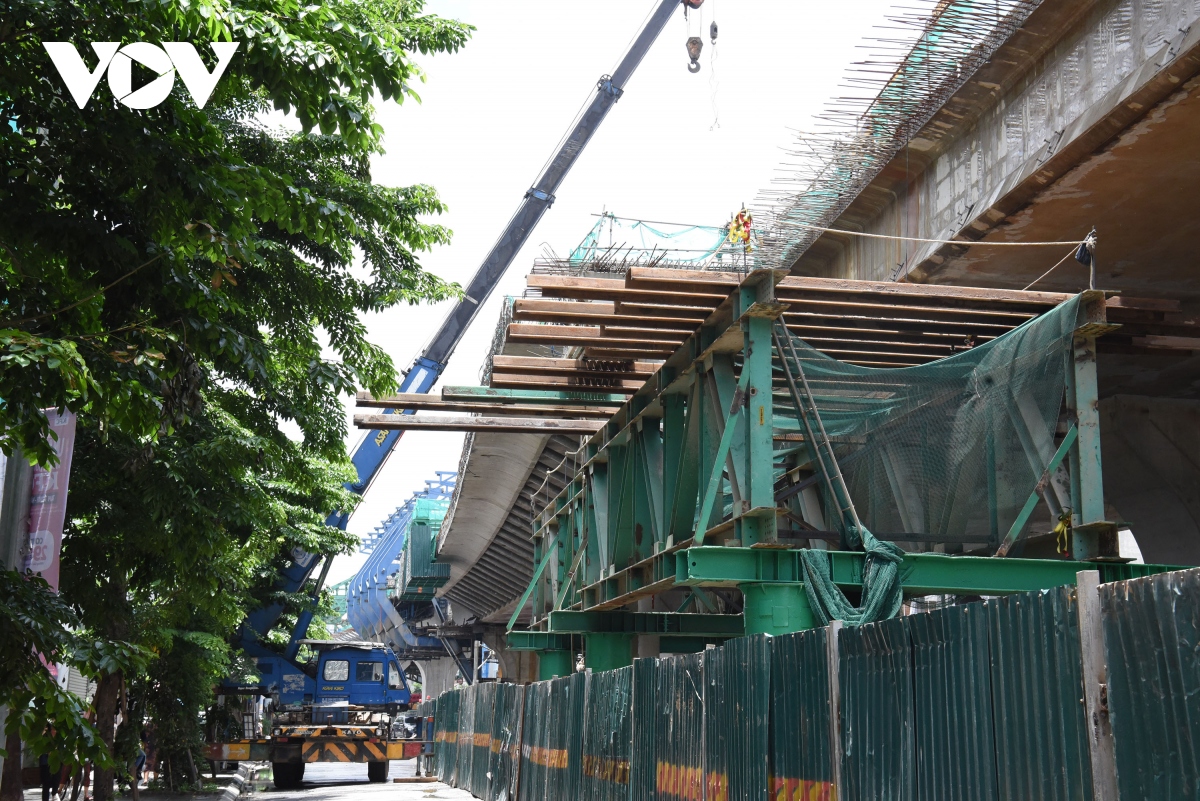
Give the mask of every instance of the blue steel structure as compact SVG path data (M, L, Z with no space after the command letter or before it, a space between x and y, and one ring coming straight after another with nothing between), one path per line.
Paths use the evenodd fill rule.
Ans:
M347 616L350 623L361 637L386 643L402 658L439 658L447 655L456 660L469 682L472 667L462 658L462 644L416 633L408 621L441 617L446 603L433 598L404 602L396 591L389 593L388 578L400 572L402 555L407 551L410 530L419 521L426 524L431 517L439 523L454 491L456 473L438 470L436 479L426 481L426 488L416 493L367 538L364 549L369 552L367 560L350 582L347 597Z
M678 6L699 7L704 0L660 0L612 75L601 75L590 101L581 112L531 188L526 193L518 209L467 286L464 294L407 372L399 388L402 393L429 393L483 302L487 299L547 209L553 204L557 189L605 117L624 92L624 87ZM364 494L403 433L395 429L368 435L351 456L359 478L347 488L358 494ZM250 657L279 657L261 641L277 622L283 611L283 604L273 604L251 612L240 630L239 644ZM331 558L296 550L292 562L282 573L275 589L287 593L298 593L313 575L319 562L325 563L313 594L318 594ZM282 658L297 671L296 655L312 617L311 610L302 611ZM345 530L350 513L339 511L329 516L328 524ZM388 410L411 414L412 410Z

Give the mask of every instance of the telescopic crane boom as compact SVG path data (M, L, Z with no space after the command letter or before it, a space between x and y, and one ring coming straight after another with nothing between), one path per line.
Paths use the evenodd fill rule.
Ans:
M699 7L704 0L661 0L613 73L600 77L592 97L530 189L526 193L512 218L466 287L463 299L459 300L403 378L399 391L405 393L428 393L444 369L465 332L526 241L547 209L554 203L556 191L614 104L623 95L624 87L678 6ZM401 436L402 431L382 431L364 438L351 457L359 479L347 488L360 495L365 492ZM297 554L293 563L283 573L283 590L297 593L321 560L309 554ZM262 635L273 627L283 609L280 604L254 611L248 618L243 644L249 651L256 635ZM300 618L284 657L293 658L311 620L311 613L303 613ZM330 516L327 524L345 529L349 515L339 511Z

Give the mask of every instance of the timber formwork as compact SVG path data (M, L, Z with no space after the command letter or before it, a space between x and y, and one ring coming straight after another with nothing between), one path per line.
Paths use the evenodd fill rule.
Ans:
M752 529L746 545L769 545L772 525L777 547L793 548L812 533L797 531L792 519L767 512L796 502L765 497L765 475L746 477L747 448L766 449L735 438L729 447L751 506L731 519L714 521L697 548L684 521L693 520L700 497L700 474L711 476L710 451L719 445L724 413L736 388L733 364L740 364L751 333L733 311L748 296L737 273L634 267L622 277L549 274L536 269L527 279L533 297L517 298L503 321L485 387L444 387L440 396L359 397L359 404L410 412L357 417L358 425L385 428L453 426L465 430L524 432L561 443L547 467L579 463L571 437L588 439L586 476L534 471L487 554L486 570L472 571L454 589L471 608L493 612L512 607L537 567L544 589L532 591L519 616L524 622L532 610L540 622L534 631L511 635L515 647L576 646L584 632L611 634L619 644L632 633L665 635L675 647L688 648L728 638L730 622L722 619L707 631L699 618L686 616L640 617L620 606L674 588L698 588L686 601L697 612L710 609L704 587L730 587L759 575L791 576L789 582L757 582L762 606L796 604L797 556L727 549L709 555L701 549L741 540L741 528ZM839 361L873 368L922 365L1000 336L1073 297L1067 294L797 277L772 274L771 295L789 332ZM1173 300L1096 295L1084 304L1096 324L1079 342L1082 396L1095 389L1094 354L1163 354L1192 344L1195 325ZM1099 454L1071 472L1092 473L1072 507L1079 510L1077 552L1084 558L1100 554L1101 538L1112 536L1098 488ZM560 541L546 535L572 516L570 498L600 503L594 518L573 520L594 552L574 566L581 541L576 533ZM772 433L772 441L803 439L795 424L771 405L756 407L791 429ZM610 616L568 626L559 611L593 610ZM632 480L628 497L601 488L609 474ZM976 591L950 582L913 584L906 575L906 586ZM608 508L614 509L601 554L598 530ZM861 555L834 556L835 578L842 566L861 562ZM426 423L425 412L476 415ZM1060 454L1066 462L1085 451L1074 441ZM1084 427L1083 449L1096 444L1095 429ZM694 573L718 560L725 572ZM837 578L838 585L853 593L856 581ZM694 494L691 511L676 496ZM1052 568L1030 564L1030 576ZM541 661L567 663L565 654ZM681 437L695 440L681 451ZM530 355L552 350L560 356Z
M777 484L776 463L790 451L775 444L796 438L799 427L793 410L776 406L778 356L772 353L773 332L780 318L792 330L796 305L807 309L826 300L794 296L799 280L762 269L746 276L676 345L655 372L586 443L584 462L533 523L534 575L511 620L530 606L533 624L529 631L509 631L509 648L541 651L546 662L556 665L582 634L589 666L604 670L630 663L632 638L640 633L687 640L689 647L747 634L797 631L816 625L805 594L799 546L811 546L823 533L791 525L797 516ZM1126 565L1115 560L1116 525L1104 518L1097 408L1096 337L1115 329L1106 312L1134 306L1109 303L1100 291L1082 295L1071 351L1066 404L1075 422L1047 473L1067 459L1071 468L1072 552L1076 560L1095 561L1104 582L1157 572L1156 566ZM999 595L1073 583L1079 565L1069 560L1002 559L923 552L905 554L901 570L905 595ZM1052 294L890 285L887 302L862 303L862 293L886 291L849 282L798 279L842 298L842 303L893 314L881 327L894 326L917 305L926 314L943 313L974 321L1002 319L1013 327L1069 298ZM742 592L743 614L632 612L637 601L681 589L690 592L680 608L711 609L706 588L736 588ZM863 553L829 552L833 581L851 593L863 587ZM919 352L907 343L872 352L860 363L903 366ZM1019 534L1037 497L1035 492L1007 539ZM724 520L719 502L727 485L735 503ZM530 397L514 389L503 397L510 401ZM985 544L990 553L1002 544L997 538ZM920 541L920 531L896 539Z

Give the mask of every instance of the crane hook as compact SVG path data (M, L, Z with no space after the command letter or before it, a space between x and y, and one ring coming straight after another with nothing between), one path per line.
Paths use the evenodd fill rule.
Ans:
M710 35L711 43L715 46L718 36L718 26L716 21L712 21L710 25Z
M688 71L694 74L699 72L702 66L697 62L703 46L702 40L699 37L693 36L688 38L685 45L691 62L688 66Z

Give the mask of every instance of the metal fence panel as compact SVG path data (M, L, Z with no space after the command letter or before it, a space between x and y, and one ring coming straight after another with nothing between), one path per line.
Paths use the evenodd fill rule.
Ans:
M498 685L492 682L479 682L473 687L475 698L474 708L473 743L469 784L459 784L478 798L487 798L492 755L492 745L496 691Z
M518 795L521 801L539 801L547 797L546 790L548 752L546 747L549 718L548 706L550 698L551 682L539 682L526 687L523 721Z
M729 772L730 781L728 798L732 801L767 801L769 782L769 744L771 697L771 638L764 634L729 641L721 648L727 661L727 711L730 715L731 743Z
M581 797L584 801L625 801L629 795L631 735L631 712L633 668L627 667L610 671L591 673L587 683L583 729Z
M579 797L582 788L583 766L583 747L586 693L591 673L577 673L571 675L567 681L567 697L569 705L569 715L567 728L568 736L566 744L567 753L566 776L566 785L563 793L560 797L566 799L575 799Z
M1119 794L1122 799L1200 799L1200 594L1200 570L1186 570L1121 583L1100 585L1099 593L1108 664L1108 703L1114 739Z
M722 648L709 648L703 654L703 730L704 734L702 758L705 773L704 798L713 801L725 801L728 797L729 778L728 771L730 733L728 723L730 717L726 702L725 686L727 682L726 669L727 665Z
M833 801L835 797L831 749L831 707L827 652L828 627L776 637L771 642L771 719L770 736L771 772L770 789L772 798L809 801Z
M991 675L986 610L981 602L950 607L904 618L910 634L914 686L913 707L915 715L917 797L922 801L996 801L997 789L993 725Z
M907 628L903 617L878 623L843 629L839 636L839 683L843 762L844 801L916 801L915 749L912 672Z
M631 738L632 742L630 758L630 801L656 801L656 768L658 760L657 741L657 724L658 710L657 691L659 662L657 658L634 659L632 667Z
M450 690L437 698L435 707L434 764L435 775L443 782L452 783L457 761L457 745L459 702L459 690Z
M521 730L525 688L519 684L497 684L493 728L491 771L488 787L487 801L510 801L515 798L520 758Z
M473 685L460 689L460 706L457 757L457 765L452 784L457 787L468 788L472 780L472 771L475 751L474 744L475 706L477 687Z
M655 753L654 797L663 801L701 801L703 788L705 764L705 698L707 691L705 681L705 655L701 653L659 658L654 731Z
M1073 586L988 600L985 604L989 627L998 797L1003 801L1034 799L1049 801L1091 801L1093 794L1082 693L1081 659L1077 599Z

